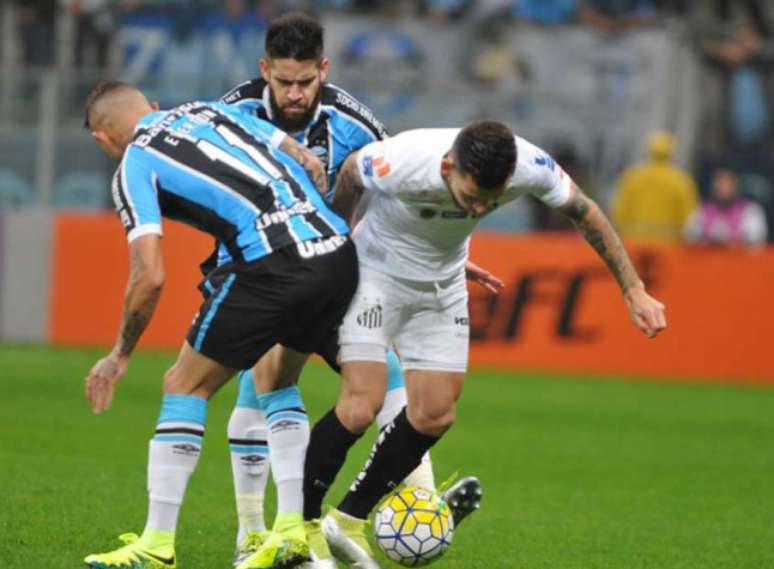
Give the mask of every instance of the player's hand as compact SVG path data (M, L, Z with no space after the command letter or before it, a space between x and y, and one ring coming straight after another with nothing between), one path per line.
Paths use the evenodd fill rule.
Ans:
M465 270L466 270L466 279L477 283L494 294L498 294L504 288L505 284L503 281L481 267L470 261L467 261Z
M90 403L95 414L99 414L111 407L116 384L126 372L128 365L128 358L112 353L107 356L99 360L92 368L85 381L85 388L86 396Z
M644 333L650 338L656 337L656 335L667 327L664 304L649 295L644 288L635 287L628 290L624 295L632 322Z

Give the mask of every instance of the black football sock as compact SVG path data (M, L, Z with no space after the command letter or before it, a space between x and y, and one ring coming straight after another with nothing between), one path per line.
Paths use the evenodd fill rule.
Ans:
M303 490L304 494L304 520L320 519L322 502L327 491L344 463L348 451L363 434L352 434L339 420L333 408L316 423L311 432L305 461Z
M338 509L351 516L361 519L366 519L373 508L383 496L396 487L413 470L419 465L422 457L440 438L418 432L409 422L404 408L394 421L383 429L379 436L368 461L350 490L339 505Z

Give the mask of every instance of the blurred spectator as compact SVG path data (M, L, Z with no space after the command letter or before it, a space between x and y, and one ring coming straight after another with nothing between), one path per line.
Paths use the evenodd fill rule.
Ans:
M470 55L470 72L473 79L483 87L489 89L498 89L502 92L507 93L516 101L523 95L530 78L531 72L526 63L519 55L518 51L508 40L507 31L501 26L489 26L486 34L477 34L476 39L476 48Z
M420 0L420 10L428 16L431 21L442 24L458 20L466 15L473 5L474 0Z
M770 29L766 17L763 3L758 0L744 0L740 1L716 0L714 15L715 24L704 39L701 46L704 54L721 75L723 98L722 105L726 119L726 132L724 137L727 143L747 146L766 141L771 123L771 111L769 107L767 91L763 74L771 69L771 58L764 56L763 49L764 41L770 37Z
M222 76L231 84L241 81L254 72L256 62L263 49L263 44L267 22L263 17L259 7L251 9L246 0L225 0L223 11L213 12L206 17L203 26L209 37L209 58L212 64L222 68Z
M738 245L742 244L751 245L761 244L766 241L768 232L765 213L761 205L741 196L737 176L733 171L721 169L714 174L712 182L711 199L703 204L691 217L685 227L684 233L686 241L715 244Z
M540 24L552 24L569 22L575 18L578 7L578 0L512 0L511 5L511 11L514 17L520 20Z
M78 67L82 66L91 58L99 69L107 68L112 40L117 26L113 0L60 0L66 9L72 13L76 20L75 62Z
M25 0L16 0L18 25L23 61L28 65L51 65L54 61L55 24L56 8L56 0L37 0L33 2Z
M314 11L322 13L328 12L332 10L355 12L366 14L385 13L395 8L394 4L401 4L399 2L384 0L313 0L309 2L304 7L304 2L297 1L289 2L285 0L285 5L283 11Z
M649 24L654 20L656 13L652 2L648 0L581 0L579 10L579 16L582 21L601 32L612 34L624 32L630 29Z
M662 14L675 14L681 16L685 16L689 11L689 0L653 0L653 3L658 12Z
M698 195L695 184L691 177L672 164L675 147L674 136L665 132L656 132L648 140L649 161L632 167L624 173L618 185L618 190L613 199L612 210L612 217L623 237L631 239L643 239L667 242L677 242L681 240L682 230L687 220L696 208L698 203Z

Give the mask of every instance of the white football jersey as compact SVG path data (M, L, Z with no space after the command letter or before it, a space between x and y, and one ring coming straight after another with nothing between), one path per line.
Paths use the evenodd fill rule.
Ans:
M443 281L462 272L467 260L470 236L481 217L458 207L441 175L441 160L450 150L460 129L418 129L404 132L386 140L369 144L359 151L357 161L363 183L370 192L367 211L353 233L361 264L394 276L417 281ZM572 181L547 153L522 138L516 137L517 165L504 194L492 205L490 212L528 192L552 207L557 207L565 203L570 195Z

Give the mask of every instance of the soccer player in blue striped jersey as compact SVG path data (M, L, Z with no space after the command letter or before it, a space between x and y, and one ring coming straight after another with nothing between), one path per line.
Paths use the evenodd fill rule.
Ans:
M171 569L176 567L174 540L178 516L187 483L198 461L210 397L238 370L251 368L273 345L284 345L287 365L298 373L311 352L319 351L334 333L357 285L357 258L344 221L330 209L323 196L328 186L318 158L275 126L222 103L191 102L161 113L133 86L118 82L98 83L87 100L87 126L109 156L122 160L111 185L113 197L129 243L131 270L125 295L124 315L114 350L95 364L86 379L86 394L96 414L110 407L117 382L126 371L132 351L153 314L165 278L161 247L162 217L175 219L212 235L219 242L219 267L208 274L203 286L209 292L193 322L177 360L164 376L162 409L150 447L148 471L149 511L143 535L123 534L126 545L112 552L87 556L86 565L95 569ZM303 466L310 429L302 401L291 393L274 391L264 403L271 427L268 437L282 452L272 458L278 493L278 514L271 537L244 567L290 566L310 559L302 513Z

